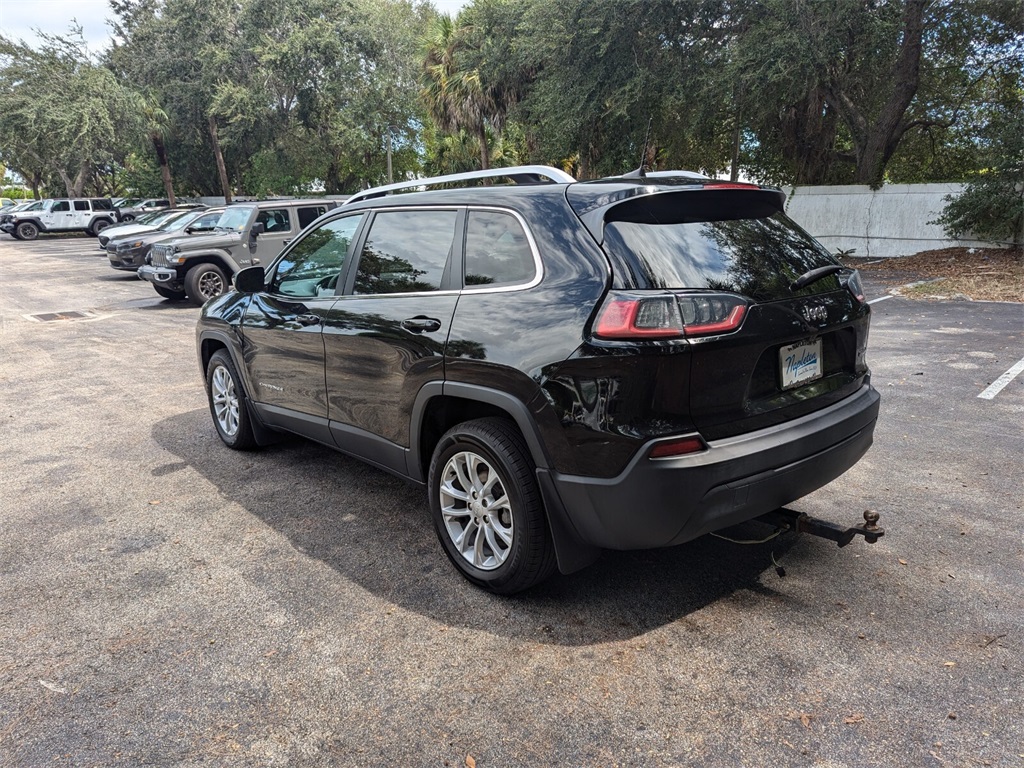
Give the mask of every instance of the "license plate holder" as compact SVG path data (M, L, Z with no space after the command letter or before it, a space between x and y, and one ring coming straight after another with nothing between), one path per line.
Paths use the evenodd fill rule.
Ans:
M779 349L779 365L781 389L785 390L794 388L808 382L821 378L823 374L822 361L822 340L819 338L808 341L802 341Z

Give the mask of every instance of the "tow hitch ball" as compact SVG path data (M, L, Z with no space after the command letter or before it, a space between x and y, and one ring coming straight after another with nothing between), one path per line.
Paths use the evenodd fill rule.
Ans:
M856 535L862 535L867 543L873 544L884 535L884 529L878 526L879 514L871 509L863 513L865 523L851 527L845 527L785 508L781 508L760 516L759 520L782 529L805 533L835 541L840 548L850 543Z

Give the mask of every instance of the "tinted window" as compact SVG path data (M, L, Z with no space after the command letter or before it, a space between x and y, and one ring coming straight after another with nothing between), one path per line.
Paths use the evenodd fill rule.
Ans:
M330 221L310 232L285 253L277 263L270 290L275 293L296 297L312 297L333 294L352 240L362 218L361 214Z
M51 209L51 212L65 212L70 211L70 205L68 201L59 201L54 203Z
M108 211L113 210L112 202L108 199L98 199L92 201L92 206L93 210L101 210Z
M74 200L74 209L77 211L90 211L90 206L88 200Z
M360 258L354 289L356 294L377 294L433 291L439 288L453 246L457 216L457 211L396 211L376 214Z
M535 265L532 251L526 235L517 219L511 214L489 211L470 211L468 215L465 258L465 286L488 285L506 285L529 282L535 276Z
M291 224L290 213L288 209L283 208L281 209L264 209L259 212L257 216L256 223L262 223L265 227L264 231L268 233L281 232L287 232L291 230Z
M777 213L769 217L665 224L658 224L617 221L606 223L605 249L628 274L615 276L629 287L644 288L706 289L737 292L760 302L839 289L838 277L831 276L795 293L788 288L795 278L813 268L836 263L827 251L783 214Z
M300 228L304 228L310 224L327 210L326 206L307 207L297 207L297 212Z

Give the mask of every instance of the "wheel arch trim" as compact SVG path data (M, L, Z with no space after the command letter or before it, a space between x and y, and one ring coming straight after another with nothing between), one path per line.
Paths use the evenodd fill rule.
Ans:
M247 369L241 362L242 356L235 339L225 332L218 330L203 330L197 339L197 354L203 380L205 383L207 375L207 367L212 356L220 349L226 350L231 359L244 391L246 408L257 444L262 446L271 444L277 441L277 433L265 425L261 418L251 395L253 388L247 374ZM207 354L208 342L216 343L216 347Z
M410 438L408 460L408 475L418 482L426 482L422 470L421 441L424 416L431 401L439 397L454 397L482 403L496 407L507 413L516 424L525 439L535 465L539 468L550 469L551 463L543 444L538 426L525 403L508 393L478 385L456 382L432 381L420 388L412 408L410 423Z

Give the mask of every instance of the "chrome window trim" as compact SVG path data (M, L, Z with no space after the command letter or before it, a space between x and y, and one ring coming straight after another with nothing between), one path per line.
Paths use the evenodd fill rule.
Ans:
M528 282L491 287L468 287L464 286L460 289L452 289L433 291L367 294L353 294L338 296L339 300L354 298L363 298L397 296L458 295L466 293L478 294L511 292L527 290L536 287L542 280L544 275L543 266L535 239L523 216L513 209L499 206L464 204L420 204L400 206L386 206L358 209L367 213L436 210L444 210L459 211L466 208L467 214L476 211L489 211L512 215L518 221L526 236L534 260L535 276ZM465 243L463 243L463 273L461 277L465 281ZM346 211L346 213L355 213L358 211Z

